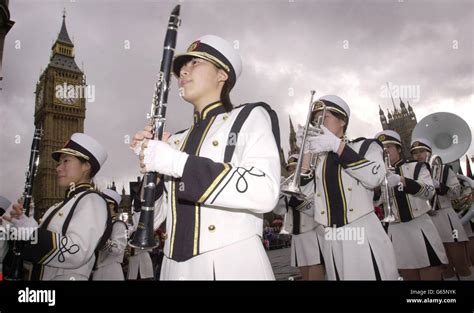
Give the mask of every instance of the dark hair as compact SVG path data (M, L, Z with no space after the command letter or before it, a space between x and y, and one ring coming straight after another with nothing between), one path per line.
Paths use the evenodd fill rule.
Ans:
M233 107L233 106L230 99L230 92L229 81L227 80L224 84L222 89L221 92L221 100L223 104L226 111L227 112L228 112L232 111Z
M88 163L90 164L90 162L80 157L75 157L83 164ZM96 172L93 171L92 166L91 167L91 171L89 177L91 179L95 176Z
M114 213L118 213L118 209L119 207L114 200L114 202L107 201L108 208L110 208L110 206L112 206L111 209L112 209Z
M405 154L404 151L404 150L403 146L397 145L396 144L397 150L398 154L399 152L400 158L401 159L403 159Z

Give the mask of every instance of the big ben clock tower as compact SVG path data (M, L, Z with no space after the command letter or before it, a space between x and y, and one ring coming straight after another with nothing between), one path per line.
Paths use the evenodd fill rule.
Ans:
M40 147L40 164L35 180L34 197L36 206L40 215L53 204L62 200L65 192L56 184L56 163L51 157L52 152L61 148L74 132L84 132L84 123L86 107L85 93L80 90L85 91L86 83L84 74L77 65L74 58L74 45L70 39L66 27L64 11L62 25L57 39L53 45L49 63L42 73L36 86L35 125L43 127L43 135Z

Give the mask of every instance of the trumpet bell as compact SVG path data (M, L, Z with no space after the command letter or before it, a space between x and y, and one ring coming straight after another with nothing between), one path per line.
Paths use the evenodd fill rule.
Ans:
M384 217L381 221L385 223L391 223L395 222L396 219L394 215L392 214L387 214L389 215L385 216Z
M419 138L425 138L431 141L432 145L432 154L440 156L444 163L450 163L459 159L468 150L472 140L472 135L469 125L460 117L454 114L446 112L436 112L425 117L420 121L419 121L412 133L412 139Z
M299 200L306 201L310 200L310 196L309 198L301 189L300 185L296 183L295 179L294 178L294 174L292 174L282 183L280 188L280 192L286 196L292 197L293 196L299 199Z
M284 188L282 187L280 192L287 196L293 196L303 201L307 201L309 200L307 196L298 188L294 189L290 188Z

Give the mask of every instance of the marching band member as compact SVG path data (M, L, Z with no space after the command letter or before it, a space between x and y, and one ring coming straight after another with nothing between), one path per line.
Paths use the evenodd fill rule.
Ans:
M106 189L102 193L106 201L111 215L113 219L112 226L112 232L104 247L99 251L98 256L93 274L93 280L124 280L124 275L122 266L125 250L127 246L128 230L128 225L117 217L117 213L118 207L121 201L121 195L114 190L110 189Z
M468 254L471 266L470 267L471 274L474 273L474 210L474 180L466 176L460 174L456 174L460 182L462 187L461 194L461 198L468 197L470 196L470 206L459 212L458 215L460 218L469 240L467 244L468 248Z
M314 210L312 207L312 201L302 201L293 196L292 197L282 196L280 201L283 205L278 206L274 209L274 213L285 216L284 220L283 231L292 235L291 238L291 267L298 267L304 280L325 280L325 275L324 262L319 242L323 236L322 232L323 227L313 220ZM290 157L286 168L290 175L294 173L297 160L299 156L295 154ZM311 195L314 190L314 184L313 180L308 180L301 188ZM310 167L307 164L306 168Z
M443 164L441 168L441 180L433 178L434 187L438 196L434 204L435 213L430 215L437 229L445 248L449 263L442 276L447 279L452 278L456 275L454 269L461 279L466 279L471 275L466 252L466 245L468 238L459 218L451 205L451 200L458 198L460 194L461 187L455 173L447 166ZM411 144L411 153L414 159L420 162L424 162L430 159L432 153L431 142L424 138L415 138Z
M398 216L398 220L389 224L388 233L393 243L397 260L398 267L404 280L441 280L441 264L447 264L447 258L441 239L435 226L427 213L431 208L426 202L433 197L435 191L428 166L424 163L415 161L407 162L402 158L402 146L399 134L391 130L386 130L377 134L376 138L383 144L389 157L390 163L395 169L395 173L388 171L387 176L388 186L393 189L395 198L393 202Z
M241 58L230 43L217 36L207 35L192 43L185 54L177 55L174 60L173 71L178 78L183 99L194 105L194 122L191 127L170 137L167 142L148 140L153 137L148 128L136 134L131 146L140 157L142 170L159 172L164 175L165 192L156 203L155 228L166 218L168 236L165 242L161 279L168 280L184 279L219 280L274 279L273 271L260 239L263 227L263 213L269 212L276 206L279 196L280 170L278 120L266 104L248 104L234 109L228 97L241 72Z
M376 140L360 138L347 143L344 139L350 116L350 109L344 100L334 95L328 95L320 98L316 106L316 120L323 113L322 101L327 109L322 127L323 134L319 134L313 127L309 128L305 150L310 153L317 154L319 158L312 173L315 185L314 196L314 220L324 227L324 240L322 244L322 249L328 280L394 280L398 279L395 257L392 245L379 220L374 212L373 201L373 189L380 185L385 175L385 170L382 157L382 147ZM300 128L297 135L297 143L301 144L303 130Z
M95 260L94 250L99 246L106 229L108 210L104 198L96 192L91 184L92 180L106 160L107 154L103 146L93 138L82 133L74 133L62 149L52 153L53 159L58 162L56 169L59 186L67 188L64 200L54 205L46 211L39 225L34 219L32 214L27 218L23 213L23 206L19 203L14 205L9 217L3 217L12 222L15 227L36 229L36 243L33 239L26 244L23 253L24 260L32 263L33 267L29 274L29 280L88 280L92 271Z

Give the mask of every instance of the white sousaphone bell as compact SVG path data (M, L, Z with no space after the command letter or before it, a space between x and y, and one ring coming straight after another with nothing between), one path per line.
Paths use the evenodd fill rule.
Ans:
M444 164L452 163L462 157L468 150L472 140L472 134L469 126L460 116L447 112L437 112L424 117L415 127L412 134L412 138L427 138L432 144L432 155L436 155L440 156Z

